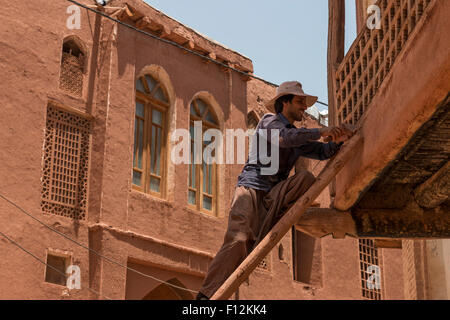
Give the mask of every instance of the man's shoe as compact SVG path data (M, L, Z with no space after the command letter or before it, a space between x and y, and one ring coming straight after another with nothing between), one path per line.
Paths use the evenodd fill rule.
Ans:
M209 298L200 292L199 292L196 297L196 300L209 300Z

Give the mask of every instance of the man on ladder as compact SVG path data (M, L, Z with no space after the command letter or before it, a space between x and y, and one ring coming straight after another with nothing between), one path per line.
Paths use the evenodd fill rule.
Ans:
M302 120L304 112L317 101L317 97L305 94L299 82L294 81L281 84L277 89L276 96L266 104L267 108L277 114L266 114L258 124L255 135L259 135L258 129L266 129L270 138L270 130L278 130L279 136L278 152L279 156L279 163L278 172L273 175L261 175L261 168L270 167L270 163L263 165L259 160L259 154L257 161L248 161L239 177L230 209L228 225L223 244L210 265L202 286L197 296L197 300L205 300L209 299L283 215L308 189L315 181L314 175L308 171L303 170L288 178L291 170L300 156L313 159L322 160L329 159L338 152L343 142L347 140L354 134L354 130L349 126L316 128L317 129L296 128L292 123ZM317 142L322 137L333 140L327 143ZM270 139L266 139L269 147L265 150L271 150Z

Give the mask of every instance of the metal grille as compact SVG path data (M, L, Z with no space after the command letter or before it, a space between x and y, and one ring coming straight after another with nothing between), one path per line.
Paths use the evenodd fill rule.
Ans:
M370 239L359 239L359 245L360 267L361 276L362 294L363 297L372 300L381 300L381 277L379 263L378 251L374 244L374 241Z
M49 105L47 111L47 117L45 137L43 173L42 182L42 196L41 207L44 212L69 217L73 219L84 219L87 206L87 188L90 133L90 124L89 120L77 115L58 109L52 105Z
M81 53L79 56L75 56L71 53L67 52L63 52L62 55L61 67L60 80L60 88L63 90L78 96L82 96L83 80L84 57Z

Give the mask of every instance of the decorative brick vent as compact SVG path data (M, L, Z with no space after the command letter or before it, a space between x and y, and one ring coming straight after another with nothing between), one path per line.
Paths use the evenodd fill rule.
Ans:
M359 239L359 245L360 267L361 276L362 294L363 297L372 300L381 300L381 282L378 288L374 284L374 287L370 289L370 283L375 284L370 280L373 280L375 268L376 269L380 270L378 253L378 249L376 248L373 240L369 239ZM378 281L381 281L381 275L382 274L378 273Z
M63 44L63 50L62 55L60 75L60 88L65 91L77 96L82 96L83 82L84 63L85 57L81 50L77 46L72 40L71 40Z
M269 255L267 256L258 264L257 268L261 270L269 271L271 270L270 266L270 262Z
M86 214L87 202L88 167L89 159L90 131L90 121L80 116L61 110L50 104L47 110L47 116L43 162L42 195L41 207L43 212L68 217L74 219L84 219Z

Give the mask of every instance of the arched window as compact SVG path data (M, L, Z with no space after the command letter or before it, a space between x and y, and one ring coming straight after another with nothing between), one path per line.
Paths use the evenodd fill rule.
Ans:
M190 292L181 288L187 288L181 281L176 278L172 278L164 283L162 283L146 295L142 300L192 300L194 298ZM172 284L173 286L169 285Z
M166 114L169 107L169 103L165 89L159 82L149 75L140 76L136 84L136 100L135 119L134 142L133 165L133 188L142 192L153 194L164 198L165 182L165 162L166 154L165 150L167 130L166 119Z
M216 129L220 130L219 123L213 109L203 99L194 99L190 106L190 122L191 144L191 159L189 167L189 177L188 200L189 204L196 207L197 210L211 214L215 214L216 210L217 184L217 167L216 163L208 164L203 160L203 152L206 146L214 141L205 141L202 137L202 164L195 164L194 161L194 129L195 121L201 121L202 127L202 134L209 129ZM210 154L214 157L214 153Z
M65 91L77 96L82 96L83 84L83 80L85 64L85 54L83 51L74 39L71 38L64 41L62 50L62 54L60 76L60 88Z

